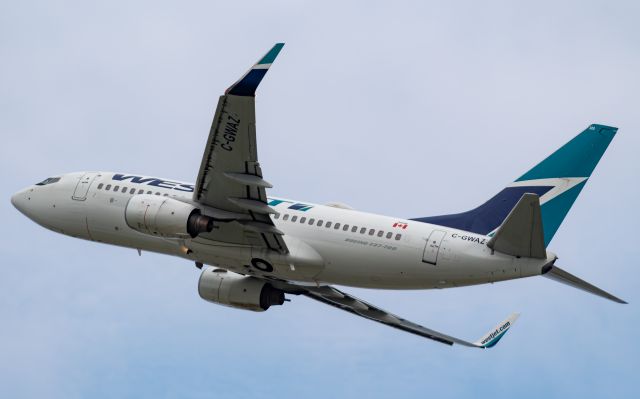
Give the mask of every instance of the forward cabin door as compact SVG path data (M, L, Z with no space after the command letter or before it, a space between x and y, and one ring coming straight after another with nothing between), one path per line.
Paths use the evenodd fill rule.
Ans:
M93 182L99 173L91 172L89 173L85 173L80 179L76 187L72 197L73 200L82 201L86 200L87 194L90 187Z
M446 232L441 230L433 230L428 238L424 249L422 261L431 264L436 265L439 252L442 241L446 234Z

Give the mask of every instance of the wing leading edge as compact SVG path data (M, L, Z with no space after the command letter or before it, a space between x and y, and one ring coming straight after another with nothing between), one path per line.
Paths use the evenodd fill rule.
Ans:
M407 320L330 286L312 287L305 287L289 284L297 288L294 293L304 295L312 299L365 318L381 323L394 328L449 345L457 344L468 347L483 348L490 348L496 345L497 343L513 325L518 317L519 313L514 313L491 330L475 342L470 342L430 329Z

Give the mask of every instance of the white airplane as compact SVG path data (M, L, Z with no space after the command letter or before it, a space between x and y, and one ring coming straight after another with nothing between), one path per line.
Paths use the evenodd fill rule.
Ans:
M302 295L383 324L443 343L485 348L494 346L519 317L515 312L477 341L470 342L447 335L411 322L335 288L330 284L383 289L428 289L466 286L541 275L620 303L625 302L559 268L555 263L557 256L546 248L617 131L614 127L593 124L551 155L479 207L463 213L410 219L364 213L338 203L324 205L266 196L266 189L272 187L263 177L256 148L255 93L257 87L283 46L280 42L220 97L195 184L133 174L105 172L78 172L48 178L13 195L11 201L19 211L45 228L77 238L182 257L195 263L202 271L198 285L199 296L208 301L241 309L262 311L285 302L285 294Z

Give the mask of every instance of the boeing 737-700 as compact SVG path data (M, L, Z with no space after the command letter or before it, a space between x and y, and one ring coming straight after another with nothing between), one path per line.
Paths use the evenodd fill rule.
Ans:
M266 190L273 186L263 177L256 144L255 91L284 44L278 43L219 98L195 184L137 174L87 171L50 177L13 195L11 201L19 211L45 228L77 238L181 257L195 263L202 270L198 284L199 295L205 300L240 309L263 311L285 302L285 295L302 295L362 317L439 342L481 348L494 347L519 316L515 312L477 341L465 341L413 323L342 291L333 285L386 289L429 289L467 286L541 275L620 303L625 302L555 266L557 255L546 249L617 131L614 127L593 124L483 204L465 213L407 219L360 212L342 204L319 205L309 202L267 196Z

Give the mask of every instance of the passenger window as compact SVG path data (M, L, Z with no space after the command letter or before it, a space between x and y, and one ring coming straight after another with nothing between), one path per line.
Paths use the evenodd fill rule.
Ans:
M152 191L147 191L147 194L150 194L148 195L152 194Z
M301 223L305 223L306 221L306 217L301 217L300 222Z
M298 216L292 216L291 220L292 222L296 222L296 221L298 218Z
M315 221L315 220L314 218L310 218L308 223L309 225L313 225Z
M396 240L400 240L401 238L401 234L396 234L395 239Z
M163 196L168 197L169 195L170 194L167 193L163 194Z
M366 227L364 227L360 229L360 234L365 234L366 230Z
M332 224L332 222L328 221L325 226L326 228L330 228Z
M156 192L155 195L159 196L160 194L160 192Z
M343 231L348 231L349 227L348 223L347 225L346 223L343 227Z
M279 219L280 215L281 214L275 214L274 217L274 219Z
M340 228L340 223L336 223L334 227L335 230L336 228L336 230Z
M289 214L285 214L283 218L284 221L287 221L289 218Z
M119 190L119 186L117 185L115 186L114 187L114 192L118 192Z
M322 227L323 223L323 220L319 220L317 223L317 226Z
M105 190L110 190L111 189L111 185L109 183L105 188Z
M378 237L382 237L384 233L382 230L379 230L377 235Z
M357 226L353 226L351 230L352 234L353 233L357 232L358 228Z
M136 192L135 188L133 188L130 190L130 194L135 194L135 190Z
M122 189L122 193L126 193L128 189L126 188L128 187L123 187Z
M144 194L144 190L142 189L141 188L138 192L138 194Z
M104 183L100 183L97 188L100 189L102 189L104 185L102 184Z
M386 236L387 239L391 239L393 234L391 233L393 232L388 232Z
M375 231L375 229L370 229L369 231L369 235L372 236L374 235Z

